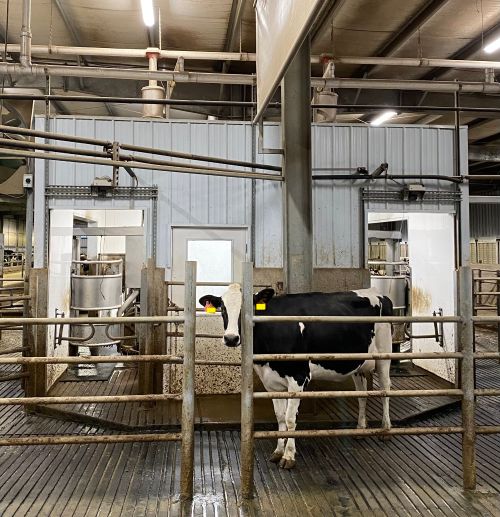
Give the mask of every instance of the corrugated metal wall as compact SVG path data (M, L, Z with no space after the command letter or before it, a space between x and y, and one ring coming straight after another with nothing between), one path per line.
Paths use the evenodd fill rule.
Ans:
M317 171L318 168L352 168L362 166L371 171L383 162L389 163L391 173L453 175L453 127L389 126L378 128L361 125L313 125L313 174L329 174L333 171ZM50 120L51 131L146 146L249 161L279 164L280 156L258 155L251 123L206 121L158 121L154 120L57 117ZM170 267L171 226L180 224L199 225L252 225L252 181L248 180L137 170L140 186L157 185L159 189L158 210L157 261L160 267ZM361 238L363 226L360 187L367 187L367 182L316 181L313 190L315 267L359 267L362 262ZM282 195L280 183L257 180L255 184L255 263L257 267L282 267ZM50 162L49 185L90 185L94 177L112 174L105 166ZM43 195L43 162L37 159L36 208L35 234L43 235L44 226ZM96 205L89 206L89 201L71 202L51 200L51 206L88 208L124 207L122 203L99 200ZM280 147L280 133L278 124L267 124L265 130L265 147ZM403 211L405 206L392 207L372 205L372 209ZM124 172L120 174L120 185L130 185L130 180ZM433 211L450 208L426 203L426 208ZM35 128L44 129L45 119L37 118ZM465 160L467 155L465 130L462 137ZM376 188L388 188L393 184L378 182ZM451 188L444 182L436 182L436 188ZM347 170L334 173L351 173Z
M500 205L496 204L471 204L470 209L470 225L471 239L496 239L500 238Z

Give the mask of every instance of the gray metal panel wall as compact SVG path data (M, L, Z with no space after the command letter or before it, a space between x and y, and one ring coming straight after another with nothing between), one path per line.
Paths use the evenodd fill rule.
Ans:
M371 171L383 162L388 162L390 173L453 175L453 127L405 126L392 125L379 128L361 125L335 125L317 124L312 129L313 168L364 167ZM249 161L253 159L267 163L280 164L280 155L258 155L256 147L255 129L247 122L191 121L174 121L134 119L78 118L61 116L51 119L51 131L153 147ZM171 266L171 225L252 225L252 180L215 177L137 170L140 186L157 185L159 189L157 249L158 264L162 267ZM359 267L362 263L361 237L363 228L360 187L368 186L368 182L348 182L316 181L313 186L314 234L314 267ZM279 183L255 180L255 263L257 267L281 267L283 261L282 238L282 189ZM112 175L109 167L51 161L49 179L50 185L89 185L96 176ZM43 161L37 160L35 236L43 235L44 222L43 203ZM92 207L87 200L76 200L71 206L78 208L133 208L129 201L112 203L108 200L95 200ZM281 147L279 124L269 123L265 129L265 147ZM369 209L401 211L409 207L377 204L370 204ZM450 210L449 206L428 204L416 208L434 211ZM467 151L465 129L462 134L462 163L466 163ZM131 185L130 177L121 171L120 185ZM376 188L394 188L392 182L376 182ZM51 207L68 207L67 201L52 201ZM434 182L437 189L450 189L448 182ZM314 174L349 173L350 171L313 171ZM44 118L36 118L36 129L44 129ZM40 250L35 258L40 265Z
M471 239L496 239L500 238L500 205L496 204L471 204L470 209L470 217Z

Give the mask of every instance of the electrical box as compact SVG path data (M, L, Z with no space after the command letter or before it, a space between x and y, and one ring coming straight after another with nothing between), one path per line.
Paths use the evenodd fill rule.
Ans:
M27 173L23 175L23 187L26 188L33 188L33 175L29 173Z

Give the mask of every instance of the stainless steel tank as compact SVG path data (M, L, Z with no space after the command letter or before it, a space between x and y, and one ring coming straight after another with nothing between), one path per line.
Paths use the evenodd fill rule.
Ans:
M390 298L393 304L393 309L405 309L407 306L406 300L407 280L405 276L371 276L371 286L377 289L382 294Z

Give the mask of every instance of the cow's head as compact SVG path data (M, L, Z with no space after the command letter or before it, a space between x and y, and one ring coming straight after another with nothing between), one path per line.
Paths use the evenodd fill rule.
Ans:
M231 284L225 293L220 297L212 295L205 295L198 300L203 307L212 306L220 310L223 320L224 328L223 343L231 348L240 345L241 341L240 337L242 297L241 288L239 284ZM274 294L274 290L267 288L254 295L254 305L257 303L266 303L271 299Z

